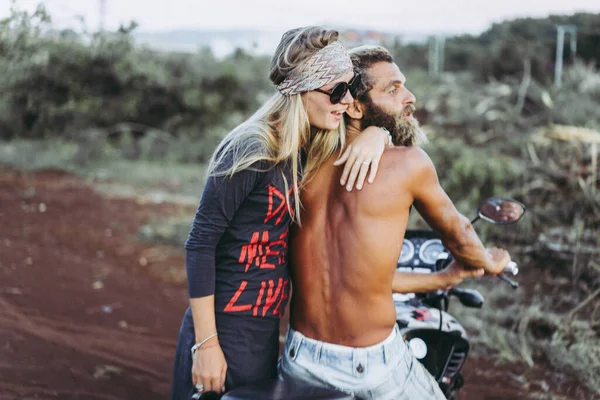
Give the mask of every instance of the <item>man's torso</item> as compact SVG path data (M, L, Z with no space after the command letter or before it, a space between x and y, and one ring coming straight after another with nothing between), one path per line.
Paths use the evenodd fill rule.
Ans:
M408 167L403 159L403 153L411 150L404 148L394 148L386 151L382 159L380 169L374 183L365 185L362 191L347 192L339 182L342 169L332 165L333 159L324 164L303 190L301 197L303 207L301 228L296 226L292 230L290 249L290 263L293 285L291 312L291 326L308 337L321 341L354 347L365 347L379 342L388 336L395 323L395 310L392 298L392 282L408 220L409 212L413 199L408 188L410 179ZM405 167L407 175L397 173Z

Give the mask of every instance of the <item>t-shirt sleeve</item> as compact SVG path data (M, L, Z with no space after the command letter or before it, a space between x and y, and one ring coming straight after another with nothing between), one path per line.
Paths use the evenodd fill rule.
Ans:
M232 177L227 176L209 177L206 183L193 223L192 227L185 244L186 252L186 264L189 298L195 298L213 295L215 290L216 263L215 262L217 246L223 234L229 226L235 214L243 202L260 181L261 176L265 174L262 163L256 163L249 168L235 173Z

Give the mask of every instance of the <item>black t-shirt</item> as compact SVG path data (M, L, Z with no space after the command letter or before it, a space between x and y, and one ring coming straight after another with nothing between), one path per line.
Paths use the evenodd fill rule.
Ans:
M259 317L280 318L287 302L290 288L288 268L288 236L291 220L287 204L294 208L291 167L258 162L247 169L236 173L231 177L209 177L206 184L191 230L185 245L189 296L195 298L215 294L215 313L234 313ZM285 174L288 184L287 194L282 173Z

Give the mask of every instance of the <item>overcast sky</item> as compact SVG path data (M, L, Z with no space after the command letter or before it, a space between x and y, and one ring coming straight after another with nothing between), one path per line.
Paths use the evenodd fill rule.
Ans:
M140 31L156 31L178 29L233 29L250 28L271 31L288 29L299 26L314 24L338 27L359 27L398 32L480 33L493 23L517 17L542 17L552 14L570 14L581 11L600 13L600 0L568 0L564 1L550 0L425 0L367 0L363 1L349 0L104 0L106 4L106 18L107 28L113 28L134 19L140 24ZM101 0L45 0L44 2L57 24L64 26L75 23L74 15L83 15L90 28L97 28L99 21ZM31 0L15 0L19 7L32 11L40 1ZM0 0L0 16L5 17L9 11L10 0Z

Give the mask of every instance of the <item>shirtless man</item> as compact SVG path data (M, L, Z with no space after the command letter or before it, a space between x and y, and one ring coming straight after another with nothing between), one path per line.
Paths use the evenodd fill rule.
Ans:
M363 399L445 399L434 379L412 355L398 330L392 292L427 291L454 285L465 277L500 273L510 260L508 253L500 249L486 250L478 238L468 219L460 214L439 184L435 168L426 153L417 146L424 136L413 116L415 96L405 87L405 78L387 51L380 47L362 47L351 51L355 71L362 75L362 84L355 94L355 102L346 111L348 141L352 141L366 125L384 126L391 133L394 145L385 150L376 181L358 192L349 192L342 186L332 184L340 180L342 171L333 165L334 158L323 166L307 184L301 197L304 207L302 226L295 229L290 240L290 263L293 285L289 330L280 366L280 375L284 378L297 378L320 386L336 388ZM413 205L436 232L457 261L446 273L431 276L396 272L396 266L408 221L410 209ZM353 173L360 171L359 161Z

